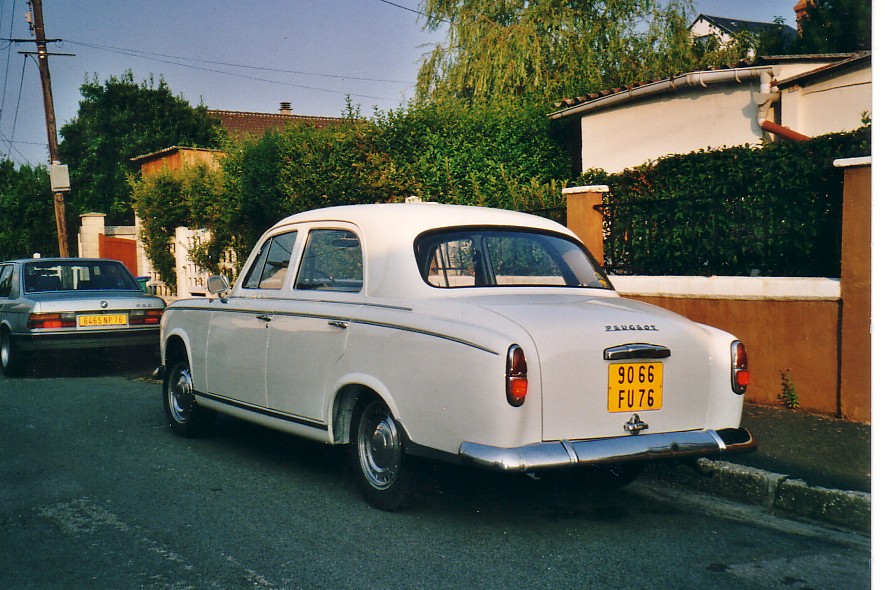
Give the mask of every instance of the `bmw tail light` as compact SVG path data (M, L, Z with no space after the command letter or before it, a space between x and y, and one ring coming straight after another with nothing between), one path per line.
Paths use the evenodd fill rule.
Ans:
M506 392L508 403L514 407L519 407L523 405L528 392L527 365L524 351L517 345L513 345L508 349L506 369Z
M29 329L55 329L72 328L76 327L76 319L75 314L70 313L34 313L29 315L27 325Z
M151 309L145 310L131 311L129 315L129 325L159 325L163 313L163 309Z
M734 341L731 346L731 359L732 369L731 382L733 391L737 394L744 394L750 381L750 375L748 369L748 358L745 346L740 341Z

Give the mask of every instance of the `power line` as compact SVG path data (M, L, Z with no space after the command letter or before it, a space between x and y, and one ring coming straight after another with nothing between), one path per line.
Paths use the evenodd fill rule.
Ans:
M162 58L187 62L194 62L263 71L321 77L357 81L403 84L413 84L408 81L373 78L300 71L241 64L179 56L118 47L101 45L87 42L68 39L64 42L76 45L133 56L142 57L146 59L155 58Z
M377 0L383 3L402 9L427 18L433 18L425 12L398 4L394 2L387 0ZM450 21L443 19L437 19L441 22L450 23Z
M5 71L2 92L0 95L0 120L2 117L5 106L6 92L9 73L10 58L12 51L10 42L6 47L7 51ZM9 36L12 37L13 27L13 17L15 10L15 2L13 0L11 4L11 8L9 32ZM2 19L4 3L0 1L0 19Z
M75 44L137 58L174 65L185 68L258 81L285 86L362 98L399 102L399 100L387 97L340 91L313 86L291 83L211 68L203 67L181 62L187 58L176 58L165 59L146 52L117 48L110 49L102 46L80 42L68 41ZM183 60L174 62L174 59ZM252 67L250 66L236 66L240 67Z
M18 97L16 105L15 114L13 121L12 131L8 139L8 143L9 147L6 153L7 160L9 157L10 150L15 150L30 166L30 162L13 144L13 142L17 125L17 121L19 112L23 86L26 65L28 56L24 56L24 61L22 67L22 73L19 86Z

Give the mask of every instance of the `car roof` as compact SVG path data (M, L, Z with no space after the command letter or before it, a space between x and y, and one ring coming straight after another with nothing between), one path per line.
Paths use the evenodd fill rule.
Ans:
M7 263L19 263L42 262L48 262L52 263L57 262L72 262L76 263L97 262L113 262L122 263L118 260L103 258L88 258L66 257L42 257L38 258L22 258L3 261L0 261L0 264Z
M311 210L290 216L277 223L275 227L296 223L332 221L353 223L368 231L375 227L383 228L386 232L393 228L405 234L414 236L428 230L466 225L483 225L528 227L571 234L567 228L553 221L533 215L514 211L475 206L453 205L424 202L420 203L393 203L341 206Z
M389 203L381 204L341 206L308 211L285 218L273 226L261 241L271 234L302 223L347 223L355 225L365 238L364 253L370 260L366 284L366 294L371 296L397 298L440 296L447 295L443 291L431 289L415 270L416 264L413 246L415 238L426 231L461 226L478 226L523 227L555 232L577 238L571 231L556 222L526 213L481 207L427 203Z

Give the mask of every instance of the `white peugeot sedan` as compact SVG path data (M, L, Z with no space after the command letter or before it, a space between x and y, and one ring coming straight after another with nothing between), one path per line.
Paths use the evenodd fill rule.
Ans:
M393 511L408 502L417 457L444 460L493 469L538 474L549 470L582 469L614 484L629 482L647 461L718 455L755 449L755 440L740 424L744 394L749 380L745 348L734 336L653 306L620 297L592 257L572 232L550 220L511 211L427 203L346 206L304 212L281 220L259 240L232 289L224 277L210 278L211 298L177 301L167 308L162 320L163 402L173 431L189 437L204 432L217 411L329 444L347 444L361 490L371 505Z

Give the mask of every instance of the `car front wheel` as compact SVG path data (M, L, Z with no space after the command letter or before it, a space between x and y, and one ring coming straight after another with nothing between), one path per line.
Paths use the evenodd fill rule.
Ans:
M171 428L176 434L187 437L193 437L203 435L208 430L214 417L214 413L197 405L193 390L193 383L189 363L185 360L177 360L165 376L163 392L164 409Z
M351 433L350 456L351 464L357 475L359 488L368 503L376 508L389 511L399 510L407 506L411 496L411 482L413 474L412 460L404 452L401 432L386 403L375 397L360 399L355 410Z

